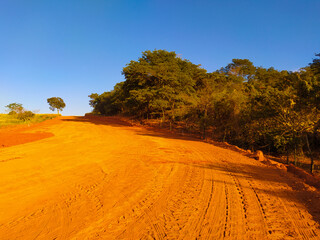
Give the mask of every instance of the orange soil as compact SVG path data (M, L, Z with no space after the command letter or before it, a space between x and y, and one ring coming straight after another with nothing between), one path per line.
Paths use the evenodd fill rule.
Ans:
M16 134L16 143L23 143L30 140L36 141L0 149L0 239L182 239L320 239L320 192L306 185L289 173L268 166L233 151L191 139L131 126L116 118L95 118L65 117L28 128L10 129L11 134ZM26 131L36 137L41 132L51 133L55 136L45 138L29 138L24 141ZM4 137L0 137L1 145Z
M48 123L53 123L57 122L58 119L51 119L53 120L48 120L44 122L33 124L31 126L25 125L7 126L0 129L0 148L4 147L8 147L25 143L31 142L45 138L50 137L55 135L51 134L53 133L40 131L34 132L29 132L43 125L48 125Z

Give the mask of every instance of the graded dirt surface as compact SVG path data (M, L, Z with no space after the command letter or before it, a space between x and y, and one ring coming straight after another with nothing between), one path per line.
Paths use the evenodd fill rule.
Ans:
M99 118L65 117L23 130L29 133L53 133L49 137L23 144L0 148L0 240L30 239L206 239L320 239L320 196L318 191L306 185L288 173L265 165L257 161L230 150L192 139L132 126L116 118Z
M39 140L42 139L53 136L53 134L48 132L27 132L33 129L35 127L34 126L30 128L31 127L24 127L26 126L18 128L19 127L13 128L12 127L8 128L0 129L0 148L4 147L8 147L21 144Z

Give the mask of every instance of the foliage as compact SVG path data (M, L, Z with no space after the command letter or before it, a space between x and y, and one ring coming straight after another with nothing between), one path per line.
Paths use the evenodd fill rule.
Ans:
M94 113L96 114L109 115L113 115L123 111L123 90L122 88L123 82L115 84L114 90L113 90L109 92L105 92L100 95L96 93L89 95L90 100L88 104L94 108Z
M27 121L32 119L35 115L33 112L26 110L23 108L22 104L16 103L11 103L4 107L8 108L9 113L7 114L14 116L12 117L19 119L17 120Z
M224 73L230 76L238 76L242 77L243 80L249 80L253 78L256 69L252 62L247 59L232 59L232 63L228 64L226 67L221 69L220 72Z
M36 115L32 112L30 111L24 111L17 114L17 119L25 121L30 120Z
M179 58L176 53L163 50L144 51L141 58L136 61L132 61L123 68L124 81L116 85L114 90L100 94L91 94L89 103L93 108L94 113L107 115L124 114L142 119L157 118L162 122L167 121L171 124L177 121L182 121L187 125L192 124L197 127L203 138L207 138L207 131L210 130L216 138L233 143L245 148L256 149L283 154L299 153L320 151L320 59L316 58L306 67L297 72L281 71L271 68L255 67L252 62L247 59L232 59L231 63L217 71L210 73L187 60ZM320 53L315 56L320 58Z
M309 64L311 68L311 69L314 73L314 74L319 76L320 74L320 53L316 54L316 55L318 58L313 59L313 62Z
M1 114L0 115L0 128L2 127L16 125L24 124L37 123L50 119L57 117L55 116L57 115L49 114L35 114L32 118L25 120L21 120L17 118L17 115Z
M11 115L21 113L23 111L23 107L22 104L18 103L12 103L10 104L9 104L5 106L8 110L9 114L13 114Z
M55 111L56 108L57 110L58 115L60 110L61 111L62 111L64 107L65 109L66 104L64 102L62 98L58 97L50 97L52 98L48 98L47 101L49 105L49 109L53 111Z
M177 118L181 117L181 109L190 104L190 98L195 92L195 86L206 75L206 71L198 65L193 64L187 60L184 60L178 57L175 52L168 52L164 50L155 50L154 52L146 51L142 53L142 57L135 61L131 61L123 70L123 74L127 80L123 83L124 111L129 114L135 114L142 118L159 117L173 121Z

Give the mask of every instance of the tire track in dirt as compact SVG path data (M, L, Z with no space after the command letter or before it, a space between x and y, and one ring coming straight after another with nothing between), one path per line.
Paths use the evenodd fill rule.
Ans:
M298 206L290 200L295 198L292 194L288 194L288 189L285 189L285 186L278 183L274 184L270 184L270 181L264 181L263 184L265 190L259 190L261 185L260 181L253 181L254 177L250 176L244 177L244 182L247 182L256 198L261 211L261 216L263 216L265 224L265 231L267 231L265 238L274 239L318 239L318 232L319 227L314 225L310 226L310 217L304 216L299 208L304 206ZM286 182L286 179L279 179L281 175L274 175L274 177L279 178L274 182ZM276 190L275 185L285 190L281 192ZM250 196L247 193L246 196Z
M264 215L269 227L268 232L271 235L275 235L280 238L287 239L317 239L318 235L310 226L306 220L308 216L304 216L299 209L301 206L299 207L294 203L290 201L290 197L285 193L287 200L285 205L283 197L279 197L279 193L274 192L272 197L266 196L262 191L261 195L260 200L261 205L264 204ZM279 217L274 216L274 212L281 216L287 216L286 218L279 221ZM273 186L269 183L263 183L268 186L268 189L273 189ZM286 224L288 231L283 231L283 227ZM255 190L257 197L259 192ZM252 183L251 186L253 188Z
M0 189L0 239L158 239L319 239L320 234L319 223L313 219L300 195L310 190L298 186L303 184L283 173L267 167L253 160L234 152L188 138L182 139L173 135L148 131L142 128L124 125L115 118L104 118L98 121L82 118L69 118L56 124L42 126L46 131L53 132L55 136L41 141L0 150ZM320 209L315 206L315 212Z

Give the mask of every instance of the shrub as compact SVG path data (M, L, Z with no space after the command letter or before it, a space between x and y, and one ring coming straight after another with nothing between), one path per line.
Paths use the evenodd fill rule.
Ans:
M25 111L20 113L17 115L17 117L20 121L21 120L25 121L30 120L36 115L32 112L30 111Z
M13 116L17 115L17 112L13 111L11 111L7 114L10 115L15 115Z

